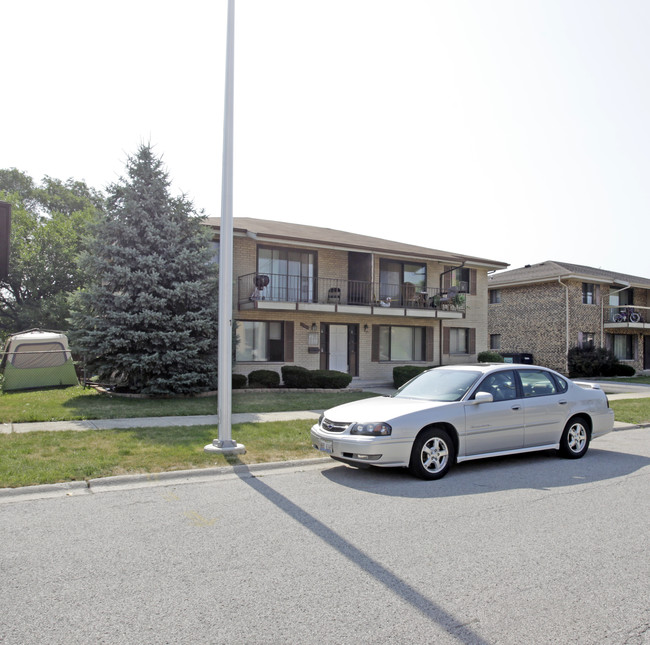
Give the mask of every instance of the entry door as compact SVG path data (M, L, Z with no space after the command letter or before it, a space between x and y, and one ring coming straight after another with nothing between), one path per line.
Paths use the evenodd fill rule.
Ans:
M329 369L345 372L349 372L348 361L348 325L329 325Z
M650 336L644 336L644 370L650 369Z

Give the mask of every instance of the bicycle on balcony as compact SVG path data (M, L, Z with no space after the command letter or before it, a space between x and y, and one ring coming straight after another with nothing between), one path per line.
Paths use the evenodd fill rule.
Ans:
M630 322L636 323L641 322L641 317L639 313L635 312L632 307L627 307L622 309L614 315L613 320L615 323Z

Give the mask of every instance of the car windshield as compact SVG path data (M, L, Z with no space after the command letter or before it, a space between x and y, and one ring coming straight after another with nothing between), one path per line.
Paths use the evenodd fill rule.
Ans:
M410 398L446 402L459 401L482 374L478 371L462 371L436 368L421 374L401 387L394 396L400 398Z

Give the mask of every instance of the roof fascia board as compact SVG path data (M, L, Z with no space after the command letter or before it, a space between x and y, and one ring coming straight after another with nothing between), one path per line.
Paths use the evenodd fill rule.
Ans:
M319 242L304 238L289 238L262 233L255 233L255 240L259 243L268 243L281 244L287 246L305 247L344 251L363 251L393 258L401 258L406 257L426 261L448 262L452 264L460 264L464 261L469 265L485 268L492 268L496 265L477 262L461 256L453 256L425 255L406 251L400 252L393 250L381 249L360 245L353 245L343 246ZM233 232L236 237L251 237L247 229L237 229ZM213 227L218 235L219 227Z
M615 280L592 276L575 274L566 274L564 275L546 276L542 278L532 279L516 279L497 283L490 285L488 282L488 288L496 288L508 286L518 286L530 284L538 284L548 282L557 282L558 279L567 280L578 280L584 282L589 282L601 284L611 285L615 283Z

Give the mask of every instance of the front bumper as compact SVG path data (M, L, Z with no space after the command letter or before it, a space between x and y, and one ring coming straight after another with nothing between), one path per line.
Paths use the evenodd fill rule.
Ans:
M317 450L334 458L352 463L367 464L386 467L393 467L408 466L410 458L412 440L402 440L391 437L352 436L348 434L327 432L322 430L317 423L311 429L311 439L313 447Z

